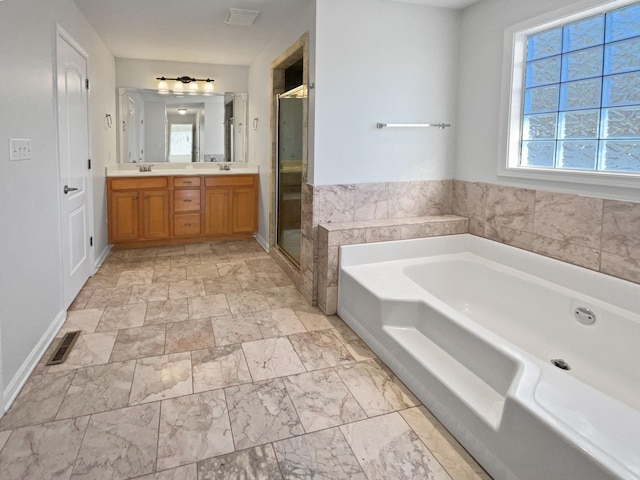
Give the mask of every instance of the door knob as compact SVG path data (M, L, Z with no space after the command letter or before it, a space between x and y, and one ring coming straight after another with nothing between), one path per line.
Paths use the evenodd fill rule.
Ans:
M77 189L79 188L70 187L66 185L65 185L63 189L63 191L65 195L70 192L79 190Z

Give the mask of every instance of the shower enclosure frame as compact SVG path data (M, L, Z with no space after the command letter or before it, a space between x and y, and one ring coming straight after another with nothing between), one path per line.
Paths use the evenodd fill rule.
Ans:
M277 143L278 133L278 111L278 95L285 93L285 70L302 59L303 63L303 79L302 84L308 87L308 34L305 33L275 60L271 64L272 97L271 118L271 137L272 143L269 218L269 253L285 272L294 282L309 302L313 303L312 295L315 287L313 277L313 248L309 233L311 229L311 220L310 215L305 215L305 203L311 204L310 189L307 183L307 125L309 110L308 102L304 102L303 113L302 167L301 194L301 248L300 261L296 264L277 244L278 170L278 147Z

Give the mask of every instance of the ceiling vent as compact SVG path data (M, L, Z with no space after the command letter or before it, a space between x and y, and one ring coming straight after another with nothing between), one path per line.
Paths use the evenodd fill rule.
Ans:
M256 10L250 10L234 8L230 8L225 19L225 23L230 25L243 26L249 26L253 24L258 15L259 15L260 11Z

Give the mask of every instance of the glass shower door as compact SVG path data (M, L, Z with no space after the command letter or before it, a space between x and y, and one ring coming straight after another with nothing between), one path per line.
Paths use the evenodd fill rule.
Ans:
M277 175L277 244L279 248L296 266L300 266L301 226L302 155L303 151L303 121L304 103L306 99L306 87L302 85L278 96Z

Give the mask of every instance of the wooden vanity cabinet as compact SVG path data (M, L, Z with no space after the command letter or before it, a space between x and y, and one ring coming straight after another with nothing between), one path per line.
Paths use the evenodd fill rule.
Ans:
M205 234L210 235L227 235L231 232L230 221L230 204L231 187L212 187L205 189L205 195L204 216Z
M123 192L117 191L111 191L109 197L108 213L109 221L108 227L109 233L109 241L115 243L125 241L133 241L139 238L139 191L127 191Z
M227 176L213 176L205 178L205 203L204 207L205 227L205 234L212 235L241 236L251 234L257 230L257 216L258 206L257 201L258 179L257 175L231 175Z
M161 245L230 238L245 238L257 231L258 219L258 174L239 175L170 176L166 177L111 177L107 179L109 242L120 246Z
M108 179L108 197L109 239L111 243L132 242L142 240L153 240L169 238L170 234L170 201L167 180L164 176L144 179L112 178Z
M232 196L232 212L231 216L232 224L231 228L233 233L254 233L257 229L257 189L254 187L233 187Z
M142 191L143 206L142 223L143 227L142 236L143 239L162 239L169 238L170 232L169 212L170 208L169 199L169 192L165 190L149 190L147 191Z

